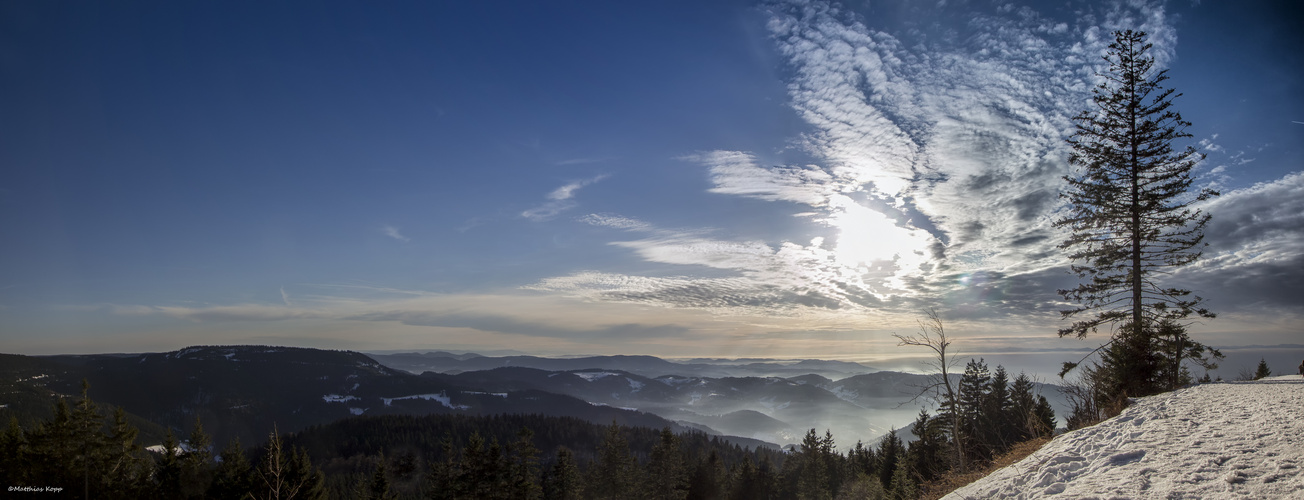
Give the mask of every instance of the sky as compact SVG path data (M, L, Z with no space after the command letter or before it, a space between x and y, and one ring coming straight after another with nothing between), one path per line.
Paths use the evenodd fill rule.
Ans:
M162 351L198 344L276 344L359 350L418 350L726 357L814 357L876 361L907 354L891 335L913 333L925 310L937 310L961 353L1048 353L1056 362L1105 338L1059 339L1061 290L1077 284L1058 245L1067 235L1051 224L1062 212L1071 118L1086 107L1113 29L1145 30L1192 137L1178 141L1207 155L1195 170L1196 184L1222 193L1199 207L1211 215L1204 258L1163 278L1200 295L1219 317L1190 326L1195 339L1216 346L1304 345L1304 38L1296 25L1304 14L1298 2L1156 1L1100 2L876 1L835 4L811 0L764 2L704 2L328 2L116 3L7 2L0 10L0 351L30 354Z

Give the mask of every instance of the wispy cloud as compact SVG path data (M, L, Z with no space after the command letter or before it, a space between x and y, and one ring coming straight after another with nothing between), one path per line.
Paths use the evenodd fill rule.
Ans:
M579 189L605 179L608 176L604 174L588 179L570 182L555 189L546 196L547 202L539 206L523 211L520 216L537 221L552 219L561 213L576 206L576 203L572 200Z
M386 225L381 228L381 232L387 236L399 241L405 242L409 242L411 239L407 237L402 234L396 226Z
M680 158L706 166L713 193L795 205L791 213L813 223L812 231L823 235L806 243L778 233L768 238L735 239L704 232L663 231L645 222L590 215L583 222L645 234L641 239L611 242L650 262L686 271L676 278L580 273L541 281L530 288L598 300L623 301L761 314L817 309L858 311L918 308L925 301L945 301L976 315L997 311L1053 311L1056 298L1045 286L1062 281L1067 262L1055 247L1065 237L1052 227L1063 176L1069 172L1064 138L1074 130L1070 117L1087 106L1112 29L1147 30L1161 66L1173 57L1177 35L1159 2L1115 2L1099 7L1083 3L1070 21L1058 11L1043 13L1029 7L950 6L939 11L903 2L893 23L920 27L892 34L839 6L820 1L794 0L770 4L768 29L790 68L790 105L812 128L794 142L815 160L793 164L747 151L709 150Z
M580 221L590 225L618 229L636 231L643 231L652 229L652 225L646 222L640 220L612 214L589 214L579 218Z

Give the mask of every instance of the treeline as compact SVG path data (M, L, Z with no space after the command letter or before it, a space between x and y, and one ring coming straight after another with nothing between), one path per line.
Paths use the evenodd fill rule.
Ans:
M284 498L326 499L325 475L313 465L304 451L284 449L280 436L274 431L255 462L251 462L243 448L234 439L217 457L213 455L210 440L197 419L187 442L182 445L169 430L159 453L151 453L136 442L139 430L127 422L125 411L119 407L107 418L88 396L89 385L83 381L81 399L72 407L62 398L55 404L53 417L25 431L13 416L0 439L0 481L12 488L32 487L44 491L53 490L71 496L116 499Z
M1021 440L1052 433L1055 418L1045 398L1033 396L1033 383L1022 374L1011 382L1002 366L991 374L982 361L971 361L960 381L956 405L944 405L936 416L923 411L910 429L919 439L906 443L893 431L874 444L857 443L845 453L840 452L831 433L809 430L800 445L786 451L761 446L745 447L694 430L684 433L618 425L600 426L574 418L515 415L484 417L454 415L355 417L283 437L273 431L264 446L246 451L235 439L217 453L198 419L184 444L169 434L158 453L147 452L136 441L139 432L125 420L121 407L106 417L88 397L85 383L80 401L71 407L62 399L55 405L54 417L24 431L14 419L0 439L0 478L9 486L60 487L65 492L104 498L218 499L264 498L588 499L917 499L922 485L965 463L972 465L987 461Z

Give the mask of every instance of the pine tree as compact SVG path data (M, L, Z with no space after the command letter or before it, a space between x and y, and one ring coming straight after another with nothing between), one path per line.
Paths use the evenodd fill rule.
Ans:
M827 500L832 498L832 492L829 487L830 477L826 461L823 455L823 442L812 427L803 438L799 454L790 458L796 460L798 465L797 491L798 497L804 500Z
M750 456L745 456L743 461L737 464L731 474L731 487L728 498L733 499L763 499L767 497L768 493L761 478L761 472L753 461Z
M716 450L712 449L704 460L699 461L692 476L689 481L689 488L685 497L689 500L698 500L719 499L723 498L728 490L728 474L720 457Z
M1254 380L1258 380L1273 375L1267 364L1265 359L1261 358L1254 375Z
M186 498L202 497L209 488L212 478L212 459L211 440L204 432L201 420L196 416L194 426L188 440L185 452L181 458L180 473L181 495Z
M583 482L572 451L563 446L558 448L553 465L544 481L544 498L551 500L578 500L583 497Z
M539 479L539 450L533 445L534 432L528 428L522 428L518 433L518 438L511 448L512 457L508 472L509 490L509 496L514 499L523 500L536 500L542 497L542 491Z
M936 418L931 418L925 410L921 410L910 431L919 439L909 443L907 455L910 468L914 470L920 480L929 481L938 477L947 470L945 453L947 446L944 427L949 423Z
M157 460L156 467L156 495L161 498L181 498L181 462L179 455L181 451L178 443L171 429L168 429L162 444L162 451Z
M659 440L652 449L647 466L648 472L647 476L648 484L645 490L651 499L660 500L682 500L688 495L688 478L678 438L668 427L664 427L661 432Z
M16 416L11 416L8 427L5 432L0 438L0 480L9 485L15 485L26 484L26 475L31 469L28 463L30 451L28 447L27 438L19 424Z
M992 458L985 437L984 406L988 399L991 377L984 360L970 360L967 364L957 392L957 411L961 421L960 434L954 438L965 449L966 459L984 461Z
M369 500L392 500L398 497L390 491L390 484L386 467L386 462L383 452L378 457L376 466L364 492L364 496L359 497Z
M1008 384L1008 375L1003 366L998 365L991 377L989 383L989 389L982 404L982 415L980 419L983 429L982 438L987 447L993 450L993 455L997 452L1006 450L1017 441L1012 406Z
M213 473L213 479L209 491L209 496L215 498L240 498L251 492L253 488L250 464L238 439L233 438L230 442L219 454L220 460Z
M917 485L909 469L909 465L905 458L903 450L898 450L898 465L892 475L890 488L888 490L887 498L893 500L914 500L919 497Z
M1011 414L1016 428L1014 441L1022 441L1037 435L1036 428L1034 424L1034 409L1037 402L1033 392L1034 388L1033 381L1023 371L1014 379L1010 390Z
M638 484L636 462L621 428L614 420L607 430L597 452L597 461L591 468L589 482L585 489L592 496L598 498L626 498L633 494Z
M507 469L501 448L496 438L486 447L484 438L476 431L470 436L467 446L463 449L459 475L455 479L453 489L459 497L483 499L495 498L508 492Z
M854 447L849 451L847 459L851 470L851 475L864 474L876 476L877 457L872 446L865 446L863 442L858 441Z
M879 458L878 471L880 484L886 489L890 490L894 487L892 483L898 468L908 468L905 458L905 447L900 438L896 433L896 429L893 428L881 438L876 454Z
M1053 435L1057 424L1054 411L1047 399L1044 395L1038 395L1037 402L1033 410L1033 420L1034 424L1033 429L1035 437L1043 437Z
M1068 161L1078 169L1076 175L1065 177L1070 189L1062 195L1070 202L1069 215L1055 221L1056 226L1069 228L1071 235L1059 247L1069 251L1073 274L1088 281L1058 293L1078 307L1061 312L1064 318L1087 316L1058 331L1060 336L1084 337L1102 327L1111 327L1110 354L1102 358L1099 371L1118 385L1103 388L1108 397L1115 399L1152 394L1168 384L1159 380L1164 363L1180 365L1183 349L1177 349L1178 359L1165 360L1157 344L1161 322L1179 323L1192 315L1211 319L1215 315L1199 305L1202 299L1187 290L1162 286L1158 280L1174 269L1194 262L1202 254L1203 230L1210 217L1192 206L1218 194L1209 190L1189 193L1194 180L1189 172L1203 157L1191 147L1176 153L1171 144L1178 139L1192 137L1184 129L1190 125L1172 107L1176 95L1161 84L1167 80L1166 71L1157 71L1145 33L1128 30L1114 33L1115 39L1104 59L1110 66L1093 92L1094 108L1075 116L1076 134L1067 141L1073 150ZM1175 343L1189 342L1184 329L1171 327L1167 332ZM1077 364L1066 362L1061 376Z
M106 466L101 472L106 486L105 491L115 490L121 493L123 498L137 497L140 491L147 489L151 469L143 448L135 441L140 431L128 423L125 410L121 407L116 407L114 413L109 435L106 440L107 445L106 454L107 461Z

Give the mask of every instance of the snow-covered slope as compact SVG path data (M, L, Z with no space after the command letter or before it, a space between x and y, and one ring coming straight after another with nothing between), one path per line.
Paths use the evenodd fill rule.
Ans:
M1294 374L1251 382L1206 384L1138 400L1120 415L1099 424L1062 435L1023 460L953 492L943 500L1006 498L1016 499L1031 498L1304 498L1304 378Z

